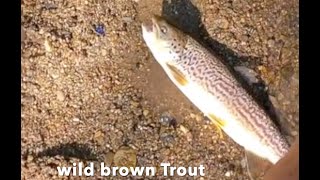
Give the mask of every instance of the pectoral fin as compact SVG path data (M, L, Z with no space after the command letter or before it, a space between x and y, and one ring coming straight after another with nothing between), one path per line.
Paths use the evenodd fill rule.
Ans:
M246 150L245 152L247 163L247 168L248 174L251 179L252 180L261 180L267 171L273 164L269 161L254 154L249 151Z
M188 84L188 80L187 79L181 71L174 66L170 64L166 63L168 64L166 64L170 72L176 81L182 86L184 86Z

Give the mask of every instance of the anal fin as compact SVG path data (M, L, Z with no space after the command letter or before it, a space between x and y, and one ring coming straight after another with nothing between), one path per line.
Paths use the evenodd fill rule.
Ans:
M266 159L260 157L251 152L246 150L245 152L247 163L247 168L248 174L251 180L262 180L266 172L271 168L273 164L269 161Z
M226 124L225 121L224 121L221 119L217 117L213 114L208 113L210 114L207 115L208 117L215 126L217 128L220 138L223 139L223 133L222 129L225 125Z

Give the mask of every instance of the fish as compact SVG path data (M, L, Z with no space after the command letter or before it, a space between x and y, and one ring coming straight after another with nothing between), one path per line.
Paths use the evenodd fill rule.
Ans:
M257 166L256 162L269 162L263 167L266 169L275 164L289 151L289 144L278 128L266 112L243 87L236 77L220 58L194 38L178 28L159 15L153 15L151 18L141 24L143 39L150 52L169 78L175 85L206 117L210 119L217 128L225 133L235 142L244 148L248 164L252 164L251 169Z

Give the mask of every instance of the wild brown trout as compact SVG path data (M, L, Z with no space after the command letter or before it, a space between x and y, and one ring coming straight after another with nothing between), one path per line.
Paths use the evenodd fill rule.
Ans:
M152 16L152 22L146 22L142 23L142 29L143 39L156 60L161 66L171 80L190 101L197 107L220 129L221 129L237 143L245 148L247 155L250 154L269 161L274 164L288 152L289 146L287 142L268 115L246 91L236 79L228 68L218 58L190 36L184 33L159 16Z

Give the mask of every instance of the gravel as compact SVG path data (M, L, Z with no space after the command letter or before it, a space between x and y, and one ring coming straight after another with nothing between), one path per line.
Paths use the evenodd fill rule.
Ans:
M101 162L114 163L114 158L122 159L122 150L130 151L129 161L138 166L152 166L157 167L163 162L168 162L176 166L204 166L206 176L197 179L248 179L243 163L244 151L227 136L221 139L215 128L206 122L203 116L173 85L153 58L142 40L140 23L154 13L161 14L181 28L200 39L232 66L243 66L255 72L265 84L280 125L290 142L299 134L299 105L298 96L299 74L298 57L299 41L298 1L280 0L261 1L253 0L234 0L230 1L202 0L182 1L184 0L159 1L96 0L74 1L40 0L36 1L24 0L22 4L22 76L21 80L22 120L21 144L22 179L58 179L57 166L70 166L74 163L82 162L86 164L93 162L97 165ZM103 178L96 174L90 179ZM110 179L125 179L117 176ZM159 170L158 177L164 179ZM270 105L265 105L266 109L270 109ZM174 179L186 179L181 176Z

